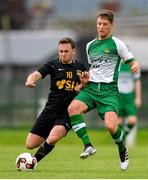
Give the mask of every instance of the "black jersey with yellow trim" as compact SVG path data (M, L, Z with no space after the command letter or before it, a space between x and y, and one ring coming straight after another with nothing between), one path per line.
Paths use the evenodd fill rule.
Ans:
M79 78L82 73L82 72L86 70L84 65L76 60L69 64L63 64L59 59L55 59L55 60L47 62L47 63L40 67L37 71L41 73L43 79L45 76L50 75L50 85L49 83L50 88L48 98L48 100L46 104L46 108L59 112L68 107L69 104L72 100L77 94L75 90L75 86L79 83L80 83L80 79Z

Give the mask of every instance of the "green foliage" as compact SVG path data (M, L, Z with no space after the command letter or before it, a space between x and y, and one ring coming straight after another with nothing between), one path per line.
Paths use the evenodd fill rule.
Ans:
M16 170L15 165L15 160L18 154L25 152L30 152L33 154L35 150L32 151L25 148L25 139L27 135L28 131L24 129L6 130L2 129L0 132L1 141L0 146L0 178L29 179L79 179L100 179L114 179L112 178L121 179L131 178L135 179L140 178L138 179L147 178L148 180L148 163L147 138L147 130L139 130L138 135L137 145L129 149L130 163L129 169L126 171L121 171L119 168L119 161L117 149L116 145L112 141L110 135L106 131L102 130L97 131L89 130L89 134L92 141L94 145L97 149L97 154L85 160L80 160L79 156L83 148L81 142L72 131L62 140L57 144L55 149L44 159L39 163L37 169L32 172L21 172Z

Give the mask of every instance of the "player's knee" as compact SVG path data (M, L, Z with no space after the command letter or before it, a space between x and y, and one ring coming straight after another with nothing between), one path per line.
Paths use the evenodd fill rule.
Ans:
M137 123L137 119L134 115L132 118L131 116L128 120L128 124L135 125Z
M28 142L26 142L26 148L31 150L35 148L35 147L32 143Z
M73 115L74 110L75 106L74 108L72 104L70 104L68 108L68 112L70 116Z
M35 148L29 144L26 144L26 148L31 150Z
M51 135L53 136L49 136L46 140L47 143L53 145L55 145L58 140L58 137L55 135Z
M116 131L116 125L114 124L107 124L105 125L108 130L111 134L114 134Z
M81 109L80 106L75 103L71 103L68 108L68 112L70 116L77 114L80 114L81 113Z

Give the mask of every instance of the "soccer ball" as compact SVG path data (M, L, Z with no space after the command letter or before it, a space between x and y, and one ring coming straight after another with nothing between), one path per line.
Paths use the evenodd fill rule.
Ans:
M19 155L18 156L16 159L16 168L21 171L30 171L35 169L37 165L37 161L35 157L34 157L29 153L23 153Z

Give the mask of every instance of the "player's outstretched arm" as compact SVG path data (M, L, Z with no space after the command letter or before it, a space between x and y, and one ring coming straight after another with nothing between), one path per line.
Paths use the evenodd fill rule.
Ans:
M42 78L42 75L37 71L34 72L28 75L25 85L27 86L25 87L29 87L32 88L36 86L36 82Z

